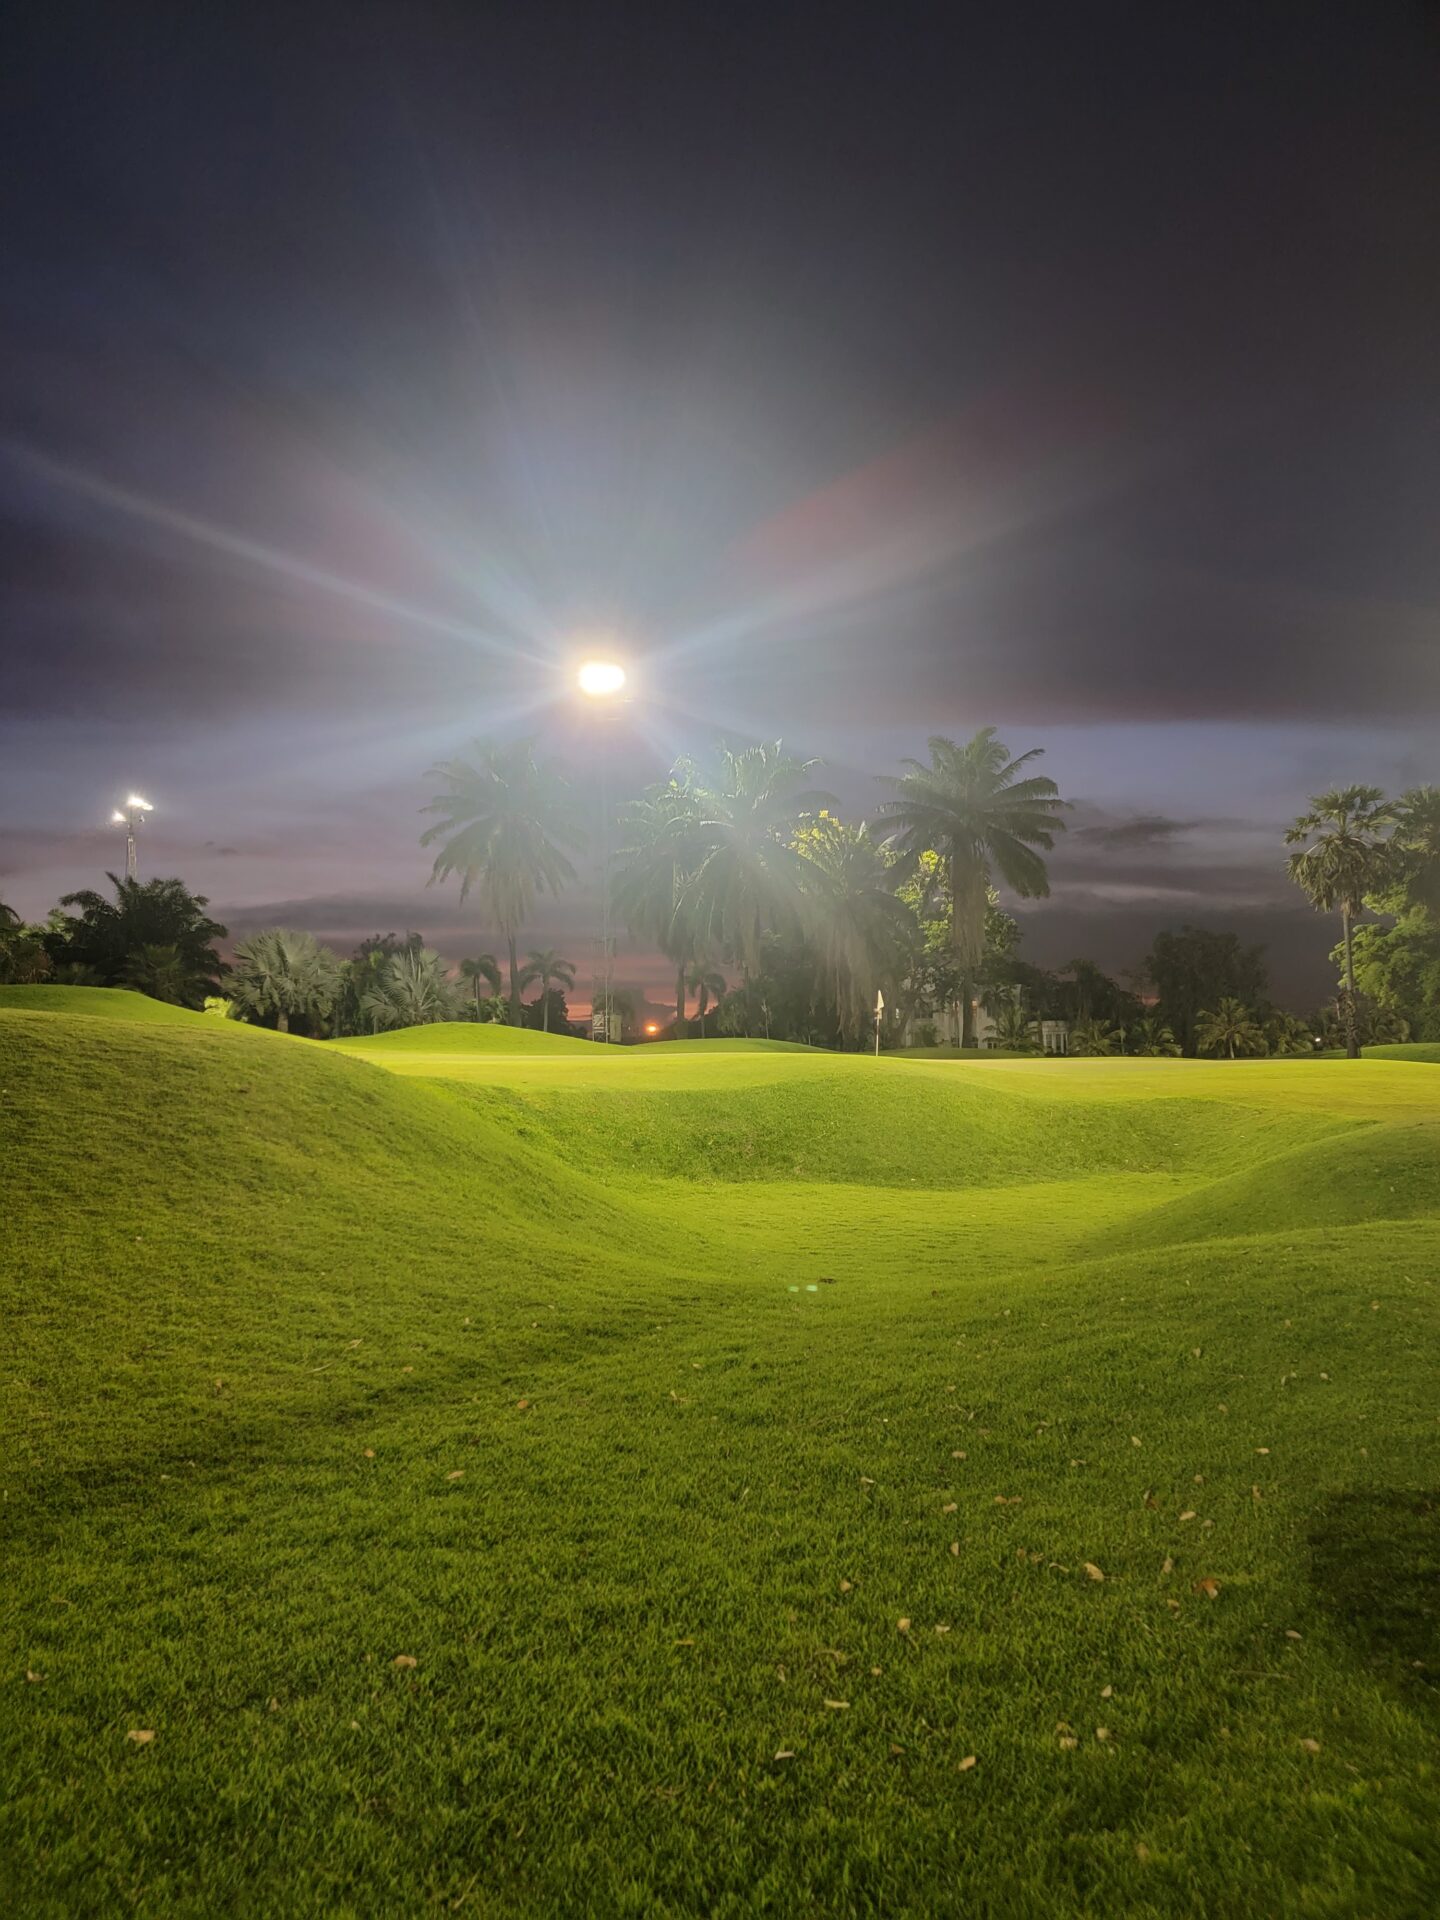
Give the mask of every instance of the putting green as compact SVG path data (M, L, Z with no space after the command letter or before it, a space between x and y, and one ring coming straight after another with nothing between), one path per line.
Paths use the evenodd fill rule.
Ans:
M693 1044L625 1049L466 1027L326 1046L91 993L74 1013L0 997L4 1143L6 1654L1 1871L21 1912L750 1914L1422 1914L1440 1900L1440 1617L1433 1584L1440 1559L1440 1073L1424 1062L927 1061Z

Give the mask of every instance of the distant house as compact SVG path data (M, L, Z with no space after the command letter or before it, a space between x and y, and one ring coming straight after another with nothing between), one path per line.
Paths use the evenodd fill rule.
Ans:
M907 1022L899 1044L912 1047L921 1044L919 1036L923 1029L934 1028L939 1043L959 1047L961 1038L961 1010L957 1004L936 1015L913 1014ZM1040 1052L1048 1056L1064 1056L1068 1051L1069 1023L1059 1020L1042 1020L1031 1022L1032 1036L1038 1040ZM976 1043L980 1050L993 1050L1001 1046L993 1017L977 1001L973 1010Z

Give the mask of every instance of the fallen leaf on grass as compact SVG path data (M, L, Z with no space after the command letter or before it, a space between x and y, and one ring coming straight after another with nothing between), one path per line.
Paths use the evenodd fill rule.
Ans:
M1285 1637L1293 1641L1300 1641L1303 1636L1299 1631L1292 1629L1287 1629L1285 1632Z
M1111 1736L1111 1732L1109 1728L1105 1727L1097 1727L1095 1730L1095 1737L1097 1741L1102 1742L1110 1741Z
M452 1483L460 1481L464 1476L464 1470L458 1469L448 1473L446 1477L447 1481Z
M957 1765L957 1772L965 1772L974 1768L977 1763L977 1755L971 1754L963 1758Z
M827 1698L822 1702L827 1709L834 1710L848 1710L851 1704L847 1701L832 1699Z
M1203 1595L1212 1601L1217 1600L1220 1590L1220 1583L1212 1577L1206 1577L1194 1582L1194 1591Z
M968 1454L962 1450L957 1450L952 1452L951 1459L964 1460L968 1458Z
M851 1591L853 1584L850 1580L842 1578L839 1583L839 1590L842 1594Z
M796 1757L795 1752L792 1750L781 1749L776 1751L773 1757L774 1761L779 1762L791 1760Z
M364 1448L364 1457L368 1459L372 1459L376 1458L376 1450L370 1447Z
M401 1654L394 1657L393 1666L398 1669L414 1669L419 1665L416 1657L405 1654Z
M1113 1685L1108 1684L1101 1690L1100 1697L1103 1699L1110 1699L1114 1692Z
M127 1732L126 1738L130 1741L140 1745L148 1744L154 1740L155 1734L153 1730L145 1729L132 1729Z
M1173 1572L1174 1564L1173 1558L1167 1555L1163 1560L1161 1569L1162 1575L1168 1575Z
M958 1503L952 1501L941 1507L942 1514L948 1514L958 1511Z
M1085 1574L1094 1582L1103 1582L1106 1577L1103 1571L1094 1563L1087 1561L1084 1565Z
M675 1647L691 1647L696 1643L692 1637L687 1637L676 1640L671 1644Z
M516 1403L516 1410L524 1410L528 1409L530 1402L528 1398L521 1398Z
M1197 1517L1196 1510L1185 1510L1179 1514L1178 1519L1180 1523L1187 1523L1194 1520Z
M897 1623L897 1630L904 1635L910 1631L911 1621L909 1617L901 1617Z
M949 1551L952 1556L958 1557L960 1550L960 1543L957 1539L950 1543Z
M33 1684L38 1684L43 1682L45 1676L37 1671L27 1669L25 1674L26 1682Z
M1301 1738L1299 1744L1304 1751L1311 1754L1317 1754L1322 1750L1319 1742L1312 1738Z
M1078 1738L1072 1734L1060 1735L1058 1743L1061 1748L1067 1750L1072 1750L1078 1747Z
M1141 1447L1143 1443L1138 1436L1130 1435L1131 1445L1137 1448Z

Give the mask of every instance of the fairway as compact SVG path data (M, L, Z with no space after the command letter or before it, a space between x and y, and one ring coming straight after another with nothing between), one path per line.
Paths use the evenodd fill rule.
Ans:
M0 989L6 1564L2 1877L23 1914L255 1915L1425 1915L1440 1898L1440 1065L1424 1057L1266 1061L869 1058L747 1042L619 1047L457 1024L329 1044L290 1038L102 989Z

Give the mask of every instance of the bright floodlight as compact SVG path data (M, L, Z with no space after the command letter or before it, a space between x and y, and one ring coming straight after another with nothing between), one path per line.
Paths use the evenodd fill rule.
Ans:
M144 811L154 810L150 802L140 797L132 794L127 799L127 807Z
M626 684L626 671L616 662L592 659L581 666L578 673L578 686L588 697L599 698L617 694Z
M111 813L112 823L120 824L124 824L126 820L126 815L122 812L117 810Z

